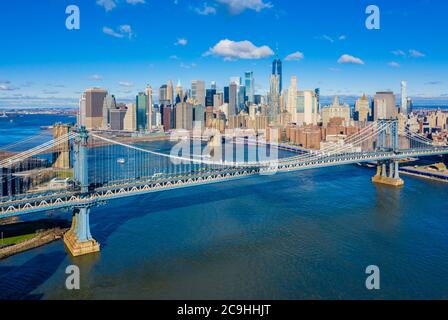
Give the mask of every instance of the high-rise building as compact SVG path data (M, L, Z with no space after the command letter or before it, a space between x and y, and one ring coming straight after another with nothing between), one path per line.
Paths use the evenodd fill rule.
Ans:
M205 106L206 102L206 95L205 82L200 80L193 80L192 82L191 93L191 97L195 105L200 105Z
M347 126L348 126L351 119L351 110L349 105L347 104L340 104L338 96L334 96L333 104L322 108L322 117L323 127L327 127L330 120L335 118L344 119L346 127Z
M280 113L280 79L278 75L271 75L270 83L269 100L268 102L269 106L269 112L268 116L270 122L274 122L277 121L277 118Z
M407 83L406 81L402 81L401 84L401 101L400 108L401 108L400 112L405 115L406 115L410 112L408 110L408 106L407 87Z
M393 92L377 92L374 98L374 120L383 119L395 119L398 114L396 106L396 100L395 96Z
M169 79L167 86L167 91L166 100L170 101L169 102L169 104L173 104L175 101L174 95L174 91L173 82L170 80Z
M272 75L274 76L278 76L279 84L279 91L280 93L283 89L282 74L282 61L279 59L275 59L272 64Z
M247 101L250 103L248 104L252 104L254 103L255 87L255 83L254 79L253 72L246 72L245 75L245 81L246 93Z
M178 103L175 107L176 129L192 130L193 126L193 105L185 102L181 103Z
M232 82L229 87L229 101L228 114L225 115L228 117L235 115L237 113L238 103L238 84L233 82Z
M214 95L213 101L213 105L214 109L216 109L220 107L224 104L224 97L223 93L218 93Z
M295 119L294 117L292 121L300 125L304 124L307 125L316 125L318 116L317 115L318 110L317 105L317 99L314 91L310 90L306 90L302 91L298 91L297 96L297 107Z
M205 107L213 107L214 103L214 96L216 93L216 89L207 89L206 92L206 100Z
M229 101L230 94L229 96L229 86L225 86L227 87L224 87L224 103L229 103L230 99Z
M215 81L212 81L211 84L211 89L213 90L217 90L217 86Z
M116 131L120 131L124 130L124 121L126 114L126 109L112 109L110 112L110 129Z
M127 105L127 111L124 120L124 130L133 132L136 131L136 107L135 103L130 103L128 104Z
M240 87L239 85L238 96L238 112L245 109L246 93L246 87L242 85Z
M181 85L180 80L179 80L176 87L176 93L175 104L182 102L183 102L184 96L183 89Z
M146 106L147 118L146 128L151 131L153 128L154 121L153 120L154 114L153 105L154 107L153 96L153 92L152 87L148 85L146 88L145 92L146 96Z
M106 90L97 88L92 88L86 90L82 95L80 102L80 107L78 117L78 124L85 127L90 130L93 129L101 129L103 122L103 113L104 99L108 93Z
M297 90L298 92L297 78L296 76L292 76L290 86L288 91L287 106L287 111L291 114L293 123L298 121L293 121L296 119L297 109Z
M168 95L168 86L165 84L159 88L159 97L158 99L159 103L167 101Z
M111 111L117 109L116 100L115 101L115 96L108 93L104 99L103 106L103 113L102 128L106 130L110 128L111 126Z
M355 113L356 119L354 120L357 120L361 122L366 122L370 120L371 118L371 113L370 104L369 100L365 94L364 94L361 98L356 101L355 106Z
M147 128L148 121L147 104L147 97L145 93L141 92L137 95L136 100L136 129L139 131L145 131Z

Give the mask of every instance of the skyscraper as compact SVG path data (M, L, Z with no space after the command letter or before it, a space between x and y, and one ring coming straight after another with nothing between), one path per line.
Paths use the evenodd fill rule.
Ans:
M193 105L192 105L188 103L184 102L182 103L178 103L175 108L176 129L192 130L193 126Z
M407 83L406 81L402 81L401 84L401 104L400 106L401 110L400 110L402 114L407 115L408 115L408 106L407 87Z
M253 104L254 102L254 96L255 92L254 88L255 84L254 81L253 72L246 72L245 75L245 82L246 92L247 102L248 100L249 104Z
M374 120L383 119L395 119L397 116L396 100L395 96L393 92L377 92L374 98Z
M170 80L169 79L167 86L167 91L166 100L169 101L169 104L173 104L175 99L174 98L174 91L173 82Z
M168 86L165 84L159 88L159 97L158 102L159 104L164 103L167 101L168 95Z
M175 104L180 103L178 102L183 102L184 92L183 94L183 89L181 85L180 80L179 80L176 86L176 93Z
M277 117L280 113L280 79L278 75L271 75L270 83L269 102L268 100L269 106L269 111L268 115L269 117L269 121L273 122L277 121Z
M229 86L225 86L227 87L224 87L224 94L223 92L224 101L222 102L226 103L229 103Z
M136 129L139 131L145 131L147 128L148 121L147 108L147 97L145 93L141 92L137 95L136 100L136 114L137 112L136 120Z
M153 91L151 86L147 86L145 93L146 93L146 104L147 120L146 127L148 130L152 130L154 121L153 120L154 115L153 108L154 103L153 102Z
M192 83L191 92L191 96L194 102L194 104L205 106L206 101L206 97L205 82L200 80L193 80Z
M277 76L278 76L279 80L279 92L282 92L283 88L282 83L283 85L282 78L282 62L280 59L276 59L273 61L272 68L272 75Z
M108 93L104 99L103 108L103 115L102 128L106 130L110 128L111 126L111 112L112 110L117 109L116 103L115 96Z
M127 111L124 120L124 130L134 132L132 131L136 131L136 107L135 103L131 103L127 104Z
M297 107L297 92L298 88L297 83L297 78L296 76L292 76L290 86L288 91L287 106L287 111L291 114L293 122L298 122L294 119L296 119Z
M216 89L207 89L206 92L206 102L205 107L213 107L214 103L214 96L216 93Z
M229 117L235 115L237 111L238 103L238 84L234 82L232 82L229 87L229 104L227 117Z
M105 98L108 93L106 90L97 88L92 88L86 90L82 95L80 102L80 107L78 117L78 125L84 126L88 129L100 129L102 125L103 121L103 107Z

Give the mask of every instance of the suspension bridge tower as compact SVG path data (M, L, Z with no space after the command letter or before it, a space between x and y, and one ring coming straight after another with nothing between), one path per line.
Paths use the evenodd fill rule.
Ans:
M398 118L393 120L378 120L378 126L383 128L378 134L376 151L381 152L388 152L397 153L399 146L399 135ZM399 160L393 158L389 160L378 161L377 168L377 174L372 178L372 182L374 183L392 186L396 187L400 187L404 185L404 180L400 178L399 171Z
M91 200L90 201L88 171L88 142L89 134L85 127L76 128L78 134L74 142L74 175L80 189L82 201L81 202L82 204L73 208L72 228L64 235L64 242L70 253L74 256L79 256L94 253L100 251L100 245L92 236L90 230L90 211L92 207L96 206L96 202Z

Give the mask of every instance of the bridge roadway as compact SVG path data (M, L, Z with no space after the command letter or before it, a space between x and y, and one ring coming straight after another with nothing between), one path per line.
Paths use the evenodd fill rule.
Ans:
M76 192L63 191L29 194L12 198L0 198L0 217L4 218L9 217L54 210L65 209L82 206L94 206L111 200L176 189L222 182L245 178L259 174L266 175L285 172L290 172L375 161L396 160L413 157L423 157L448 154L448 146L416 150L403 150L399 152L365 152L340 154L312 159L293 160L296 157L282 159L270 167L251 166L247 162L241 167L228 168L191 172L186 175L168 175L158 178L146 178L131 181L126 180L109 183L98 188L92 193L83 195Z

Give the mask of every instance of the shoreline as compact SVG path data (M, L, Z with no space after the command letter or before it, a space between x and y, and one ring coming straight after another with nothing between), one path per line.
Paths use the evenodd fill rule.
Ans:
M2 260L17 254L37 248L45 245L62 239L64 234L70 229L62 228L56 228L48 230L42 232L38 232L35 236L30 239L25 240L15 244L0 249L0 260Z

